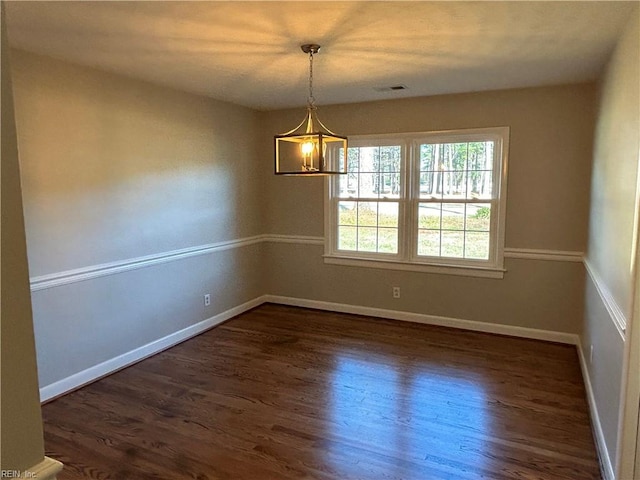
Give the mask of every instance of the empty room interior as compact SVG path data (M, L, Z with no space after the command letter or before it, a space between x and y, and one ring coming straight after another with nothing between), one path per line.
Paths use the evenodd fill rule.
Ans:
M326 2L2 1L2 249L1 466L3 478L265 480L640 479L640 310L637 260L640 204L640 11L638 2Z

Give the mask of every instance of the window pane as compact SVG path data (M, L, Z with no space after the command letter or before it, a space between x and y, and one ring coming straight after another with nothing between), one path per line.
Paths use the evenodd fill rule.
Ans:
M437 203L420 203L419 205L418 224L419 228L428 229L441 229L441 204Z
M430 171L426 172L422 172L420 175L420 194L421 198L429 198L440 197L442 190L441 186L442 184L442 173L438 171Z
M440 150L439 160L440 165L439 168L446 171L462 171L466 169L467 148L466 143L454 144L447 143L447 144L436 145L436 150Z
M379 158L378 171L383 172L400 172L401 168L401 147L396 145L397 146L386 146L380 147Z
M465 254L465 258L481 259L485 260L489 260L489 249L490 241L489 232L466 232Z
M399 204L395 202L382 202L378 204L378 225L382 227L398 227L398 219L399 213L398 214Z
M357 250L356 246L357 231L356 227L346 226L338 226L338 249L343 250Z
M392 253L394 254L398 252L398 230L394 228L380 228L378 231L378 251L382 253Z
M400 172L394 172L386 173L384 172L379 175L378 179L377 192L380 197L389 198L399 198L400 192Z
M442 173L443 180L442 181L442 193L443 197L451 197L464 199L466 198L467 184L467 175L465 171L446 171Z
M447 230L464 230L464 220L465 204L457 204L442 204L442 229Z
M364 198L399 198L401 192L402 146L397 145L393 146L353 147L348 149L347 174L339 179L339 195L343 198L350 196Z
M485 142L426 144L420 144L420 182L419 189L421 198L459 198L463 199L482 198L492 198L493 193L492 176L494 143L489 141Z
M378 198L378 187L379 177L378 173L374 172L361 172L358 176L358 187L359 191L358 193L359 197L364 198Z
M358 202L358 209L357 222L359 226L377 226L377 206L378 206L377 202Z
M464 232L460 232L442 231L441 238L441 255L444 257L462 258L464 251Z
M376 252L377 248L377 228L373 227L358 227L357 251Z
M487 203L482 204L467 204L466 219L466 229L474 231L484 231L488 232L490 230L491 210L491 205Z
M491 205L487 203L468 204L464 203L420 203L418 217L418 241L417 254L423 256L437 256L457 258L489 259L489 233L490 227Z
M422 172L420 175L420 198L442 198L443 182L445 175L442 170L436 170L432 172Z
M362 174L362 172L378 172L378 166L380 154L379 147L360 147L356 149L359 151L359 170Z
M347 166L347 171L350 172L357 173L359 170L359 166L360 150L357 148L348 148L347 161L348 159Z
M420 147L420 171L433 171L438 169L438 165L436 155L436 145L430 144L421 144Z
M339 176L339 195L341 198L352 197L357 197L359 193L358 190L358 177L357 173L352 172L348 172L347 174Z
M469 148L468 153L468 170L491 170L493 167L493 156L494 144L491 140L486 142L471 142L468 144Z
M445 150L445 158L448 164L446 168L448 170L452 170L461 171L466 170L468 143L457 143L455 144L447 144Z
M339 225L356 225L357 215L356 202L348 202L342 201L338 203L339 217L338 221Z
M440 232L436 230L419 230L418 237L418 255L427 256L440 256Z
M482 171L471 171L468 175L468 198L472 199L475 198L484 198L488 199L492 198L492 192L493 188L492 183L492 179L493 171L484 170Z

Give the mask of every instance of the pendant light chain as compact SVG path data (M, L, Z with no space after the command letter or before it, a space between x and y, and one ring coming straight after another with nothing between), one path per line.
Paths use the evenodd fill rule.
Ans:
M313 95L313 51L310 51L309 54L309 89L308 106L313 109L315 109L315 98Z

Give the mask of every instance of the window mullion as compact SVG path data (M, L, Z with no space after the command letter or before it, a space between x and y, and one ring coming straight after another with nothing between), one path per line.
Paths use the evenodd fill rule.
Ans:
M415 208L413 199L415 195L415 159L416 157L414 148L415 142L408 140L404 143L403 160L403 178L404 182L403 199L403 209L402 224L400 229L400 233L402 242L402 258L406 261L410 261L413 256L413 252L416 232L414 226Z
M339 186L340 178L337 176L331 176L329 180L329 187L330 197L328 205L329 212L327 212L328 218L325 224L328 225L329 231L331 232L329 242L329 251L333 253L337 252L339 244L338 238L339 228L339 220L338 207L340 199L339 196ZM346 161L346 151L345 153L345 163Z

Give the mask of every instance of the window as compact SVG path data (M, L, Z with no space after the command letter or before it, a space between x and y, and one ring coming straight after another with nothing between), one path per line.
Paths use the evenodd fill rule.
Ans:
M333 176L329 181L329 194L326 209L326 262L379 267L501 277L503 272L503 261L507 155L509 127L483 129L381 136L350 137L347 155L347 175ZM344 161L344 151L333 152Z

